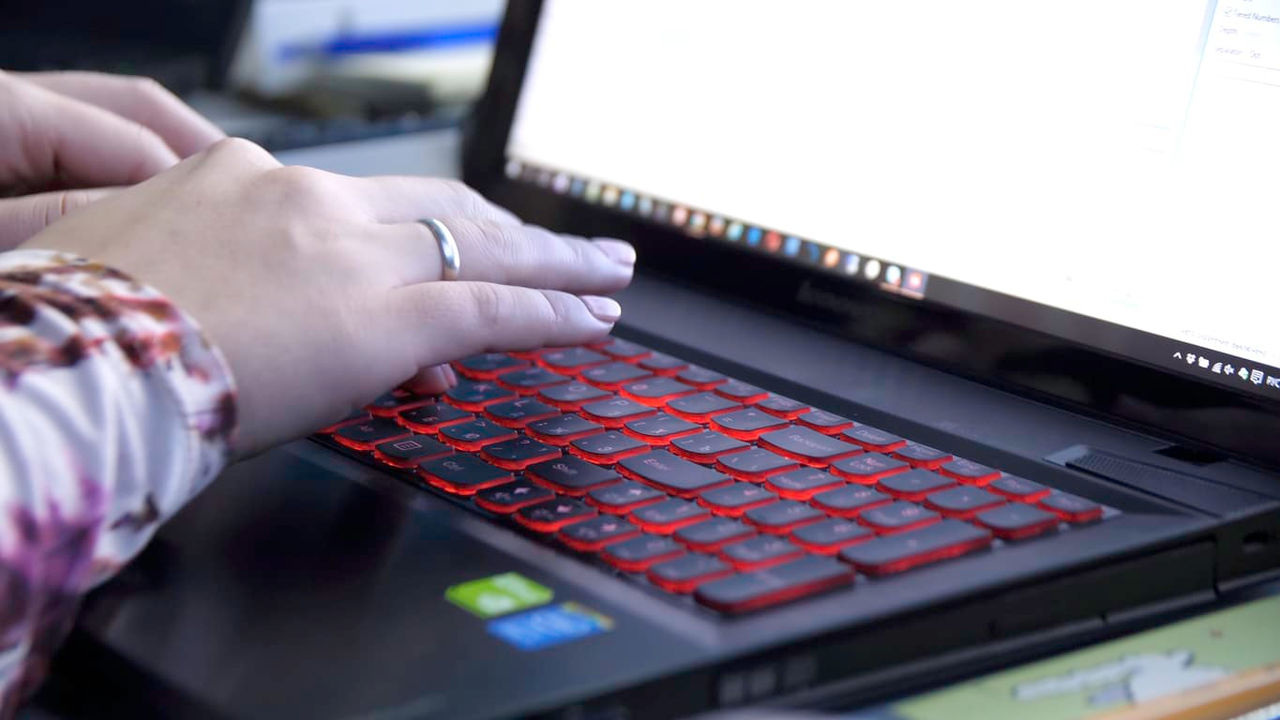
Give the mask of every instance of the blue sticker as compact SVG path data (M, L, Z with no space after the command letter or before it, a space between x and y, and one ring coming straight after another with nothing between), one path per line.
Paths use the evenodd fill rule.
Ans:
M534 651L608 631L614 626L611 619L576 603L567 602L557 605L533 610L490 621L487 626L489 633L522 650Z

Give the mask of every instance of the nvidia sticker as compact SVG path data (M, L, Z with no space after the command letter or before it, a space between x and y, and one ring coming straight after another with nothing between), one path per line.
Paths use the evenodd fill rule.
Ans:
M545 604L551 601L554 594L552 590L515 572L508 572L452 586L447 589L445 595L448 601L481 618L491 618Z

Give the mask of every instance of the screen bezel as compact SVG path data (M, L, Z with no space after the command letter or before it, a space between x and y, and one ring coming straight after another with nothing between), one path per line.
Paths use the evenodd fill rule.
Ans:
M643 269L793 318L829 332L998 387L1158 435L1170 442L1222 453L1252 463L1280 469L1280 403L1236 392L1062 338L935 303L904 298L865 285L710 239L695 239L677 231L558 194L533 184L509 179L504 172L507 141L541 7L541 0L521 0L508 3L486 92L469 120L462 163L464 180L492 200L510 209L529 222L583 235L624 237L637 247Z

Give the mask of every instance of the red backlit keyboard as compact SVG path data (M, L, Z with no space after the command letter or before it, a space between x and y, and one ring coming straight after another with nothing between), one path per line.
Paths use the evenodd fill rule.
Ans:
M615 338L601 345L470 356L453 364L462 381L440 397L421 397L397 390L321 434L412 481L450 496L491 517L547 539L669 593L689 595L704 606L726 613L749 612L851 584L857 576L877 578L1097 521L1116 513L1102 505L805 404L625 340Z

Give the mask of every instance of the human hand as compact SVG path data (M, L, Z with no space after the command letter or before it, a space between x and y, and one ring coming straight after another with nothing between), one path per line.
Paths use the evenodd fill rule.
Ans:
M137 183L176 164L180 158L202 151L225 134L151 79L83 72L11 73L0 71L0 196L36 193L0 200L0 251L10 249L62 216L109 193L102 188Z
M105 263L159 289L196 319L227 357L239 390L239 433L233 448L240 456L304 434L340 418L420 371L475 352L579 344L603 338L621 313L616 301L595 295L622 289L631 278L635 255L629 244L614 240L588 241L525 225L457 182L407 177L351 178L302 167L283 167L262 149L244 140L228 140L131 189L122 190L48 227L24 246L69 252ZM418 218L439 218L453 233L461 250L461 278L443 283L439 244Z

